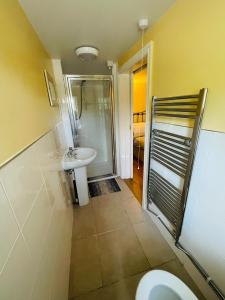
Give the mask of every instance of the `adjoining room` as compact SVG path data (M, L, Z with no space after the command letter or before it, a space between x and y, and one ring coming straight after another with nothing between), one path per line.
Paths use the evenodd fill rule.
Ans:
M147 64L139 67L132 72L133 74L131 78L132 98L131 104L132 116L132 123L133 133L132 137L133 151L133 176L131 179L127 179L126 182L140 203L142 203L143 181L144 159L144 154L145 132L146 111L147 89Z

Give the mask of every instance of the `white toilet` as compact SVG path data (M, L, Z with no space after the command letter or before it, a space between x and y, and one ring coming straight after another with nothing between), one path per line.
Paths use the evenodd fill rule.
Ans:
M155 270L149 272L144 275L140 281L137 289L136 296L135 300L199 300L188 287L178 278L172 274L168 272L160 270Z

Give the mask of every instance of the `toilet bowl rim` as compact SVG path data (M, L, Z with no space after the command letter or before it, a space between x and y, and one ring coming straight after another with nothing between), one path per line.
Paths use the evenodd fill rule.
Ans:
M148 300L149 298L150 293L154 287L159 286L165 286L176 292L179 297L183 300L189 299L194 300L198 300L198 299L187 285L181 280L177 277L171 273L163 270L152 270L154 271L150 271L143 276L139 283L136 294L136 300Z

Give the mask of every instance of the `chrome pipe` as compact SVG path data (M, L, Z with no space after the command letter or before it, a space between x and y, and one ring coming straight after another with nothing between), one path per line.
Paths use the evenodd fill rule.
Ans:
M179 118L195 119L196 119L196 116L192 115L179 114L159 113L156 112L155 115L158 116L174 117Z
M163 153L167 155L168 156L170 156L186 164L188 163L188 159L186 158L187 159L178 156L170 152L165 150L162 148L155 146L154 147L154 151L160 154Z
M150 177L150 184L153 183L157 186L158 186L159 190L161 187L163 191L164 190L166 194L170 193L172 193L172 195L170 194L169 195L169 197L173 203L175 200L175 202L180 201L181 197L181 193L180 195L176 194L173 193L173 191L166 186L164 185L154 177Z
M174 153L175 153L187 159L188 159L189 155L185 153L178 151L172 148L168 147L163 144L160 143L156 141L154 141L154 142L155 147L157 147L161 149L165 149L173 152Z
M167 201L171 199L170 198L168 199L167 195L162 192L161 190L160 192L160 188L159 188L155 185L153 184L155 183L150 183L159 194L159 198L163 198L163 204L161 200L160 203L163 205L161 206L167 205L171 210L175 217L178 217L179 215L179 209L178 205L175 204L179 203L177 200L177 203L171 201ZM156 198L152 201L154 202L157 202L158 198ZM153 193L152 194L153 196Z
M155 111L158 112L162 111L162 112L166 111L165 112L167 111L172 112L191 112L195 113L197 112L196 109L190 108L169 108L165 107L163 108L159 108L155 107Z
M150 183L149 181L150 187L152 183L160 192L160 188L162 190L162 194L163 192L168 198L170 202L171 200L171 204L174 205L174 204L176 205L181 202L181 195L179 196L172 194L171 193L168 197L168 195L170 192L167 187L163 186L158 182L155 180L151 178L150 179Z
M159 135L166 135L178 138L185 140L187 139L191 139L191 138L181 135L170 132L165 131L163 130L155 129L152 131L156 134L155 135L161 136Z
M177 140L170 137L168 137L162 134L158 135L156 135L156 138L161 139L175 143L174 144L175 147L176 145L177 144L181 144L179 145L185 146L187 147L185 143L186 141L185 139L182 141Z
M163 205L162 202L161 198L159 199L154 199L153 203L160 209L169 221L171 221L174 226L176 227L177 219L177 215L175 215L173 214L173 210L169 209L167 204L163 202Z
M170 229L161 218L159 215L149 208L149 205L148 208L147 208L149 212L153 214L164 226L170 234L174 237L175 237L175 233L174 229L172 232ZM151 204L150 202L149 204Z
M192 95L185 95L181 96L167 97L155 97L155 102L169 100L175 100L188 99L192 99L199 98L199 94L196 94Z
M161 160L167 163L181 171L186 171L186 165L182 164L183 163L178 162L171 158L166 156L167 155L161 154L161 156L154 151L154 150L153 148L152 155L158 158L159 159L163 159Z
M185 174L185 172L183 170L176 166L173 166L173 164L165 162L165 160L159 158L154 156L152 156L152 158L161 164L165 167L166 167L178 175L184 178Z
M150 180L150 185L152 184L160 193L162 189L162 193L164 193L167 197L168 195L169 200L170 200L172 205L175 204L179 203L181 199L181 194L180 197L175 196L173 195L169 195L169 191L157 182L153 180Z
M162 182L163 182L164 185L166 185L174 191L172 192L179 194L177 195L181 195L181 191L168 181L165 179L155 171L152 168L151 171L151 175L152 173L155 177L156 178Z
M190 150L186 148L182 147L179 146L174 144L161 139L162 138L154 137L154 144L155 142L155 141L160 143L165 144L169 146L174 147L177 149L178 149L187 153L190 153ZM171 150L173 150L172 148Z
M189 251L187 251L178 241L175 245L176 247L188 256L188 258L189 258L200 273L208 284L213 290L216 294L220 300L225 300L225 296L221 289L219 288L209 275L205 270L200 264Z
M198 104L198 102L178 102L172 103L174 102L170 102L168 103L157 103L156 102L155 107L168 106L197 106Z
M166 215L167 215L167 218L170 223L175 227L176 227L176 218L175 218L169 214L169 212L164 208L166 207L160 207L160 203L155 203L158 207L160 210L161 211Z
M168 214L166 213L169 213L171 218L172 218L174 222L177 221L178 215L179 214L176 208L174 210L174 208L170 206L168 202L164 201L165 199L166 198L162 195L160 195L159 198L154 199L154 201L153 201L160 209L161 210L165 212L164 214L168 219Z
M161 156L162 160L166 160L164 161L174 165L175 166L183 169L185 173L186 167L187 169L187 164L182 164L184 163L175 160L169 156L166 155L157 151L154 150L153 149L152 154L160 159Z
M206 271L201 265L190 252L185 249L179 242L176 242L175 245L178 249L184 253L191 261L196 268L202 276L209 286L217 296L219 300L225 300L225 296L223 292L216 284L209 275ZM174 238L176 235L175 231L171 231L159 215L151 209L150 209L148 205L148 211L154 215L166 229Z

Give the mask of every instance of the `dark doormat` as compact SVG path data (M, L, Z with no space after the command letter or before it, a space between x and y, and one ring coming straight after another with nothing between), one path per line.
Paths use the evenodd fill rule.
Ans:
M100 181L88 183L90 197L94 197L99 196L110 193L118 192L121 191L121 190L117 182L113 177L112 179L108 179Z

